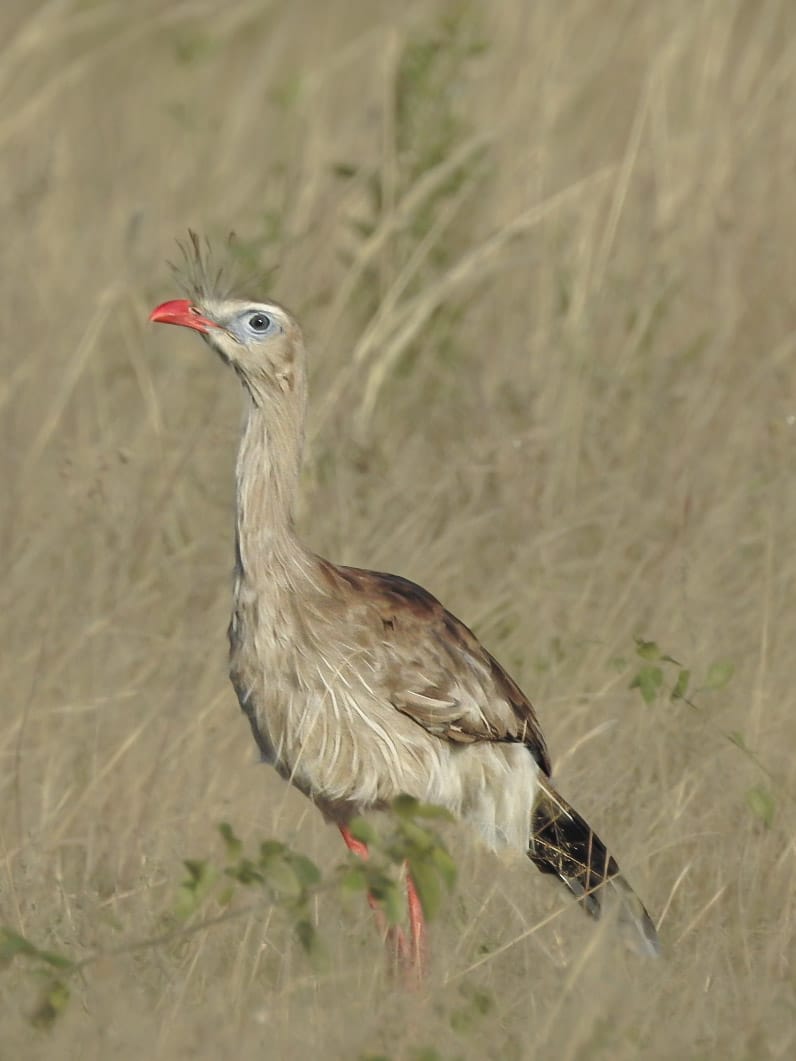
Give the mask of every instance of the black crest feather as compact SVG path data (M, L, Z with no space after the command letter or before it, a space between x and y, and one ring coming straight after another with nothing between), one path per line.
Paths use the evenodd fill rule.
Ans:
M189 230L187 240L176 240L182 260L178 263L168 262L169 266L180 287L189 298L201 302L204 298L222 299L228 297L235 284L232 266L234 255L230 251L235 239L234 233L230 233L227 239L222 260L207 237L202 238L194 230Z
M207 237L189 229L186 239L176 240L181 259L178 263L168 262L169 266L181 290L191 299L200 303L205 299L226 299L233 294L246 292L253 298L257 298L266 288L266 281L274 269L251 272L252 247L240 241L234 231L230 232L221 248L211 242ZM248 275L241 275L246 266Z

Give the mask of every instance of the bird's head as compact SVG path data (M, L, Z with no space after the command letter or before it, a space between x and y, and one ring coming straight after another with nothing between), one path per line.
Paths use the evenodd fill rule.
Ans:
M152 322L179 325L198 331L223 360L234 368L258 403L289 394L303 386L303 338L298 324L284 308L272 302L260 302L236 299L217 299L204 298L196 301L181 299L164 302L153 310L149 318Z

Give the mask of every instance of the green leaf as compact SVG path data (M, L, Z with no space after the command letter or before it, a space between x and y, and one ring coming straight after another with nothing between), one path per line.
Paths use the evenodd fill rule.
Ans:
M361 817L356 817L350 821L348 828L352 836L358 841L367 845L374 844L378 841L378 834L371 824Z
M229 823L223 822L218 826L219 832L225 844L228 856L231 858L239 858L243 847L242 843L236 835Z
M645 665L639 671L630 684L629 688L633 689L638 688L642 697L647 704L651 704L657 697L663 683L663 673L660 667L656 666Z
M747 752L750 751L743 735L740 731L732 731L727 734L729 740L740 749Z
M319 943L317 933L314 927L310 921L306 919L300 919L295 924L294 928L298 939L305 952L310 953L317 951Z
M346 868L343 872L340 878L340 887L346 891L357 892L366 890L368 885L366 867L362 864L354 864L350 868Z
M457 868L453 859L443 847L437 846L432 853L432 857L434 865L449 891L455 886L457 875Z
M189 882L185 882L187 886L193 886L200 883L204 879L207 869L207 862L203 860L184 860L184 865L189 874Z
M60 954L50 951L37 949L37 958L41 961L54 968L64 970L69 970L73 968L75 964L72 960Z
M403 794L395 798L392 803L393 812L401 818L410 818L414 817L420 804L418 800L408 795Z
M447 808L429 803L420 803L417 808L416 813L416 817L423 819L454 822L455 818Z
M635 638L636 646L636 653L643 659L651 661L655 661L659 660L661 656L661 652L656 642L645 640L638 637Z
M772 793L762 785L758 785L749 789L746 794L747 804L754 815L762 822L766 829L770 829L774 821L776 802Z
M423 819L453 821L453 816L446 808L433 804L421 802L407 795L401 795L393 801L392 808L399 817L412 819L417 818Z
M243 885L249 885L255 883L262 883L264 879L263 875L259 868L248 858L243 858L237 865L228 867L224 871L226 875L236 880Z
M400 823L400 832L404 838L408 849L407 854L410 858L414 848L414 853L425 853L431 850L436 844L436 840L428 830L418 825L411 821L405 820Z
M175 914L181 918L187 918L198 908L210 891L218 878L218 871L214 866L203 860L185 860L184 865L189 875L187 880L183 881L178 891L175 906Z
M440 906L441 896L440 877L434 865L423 859L410 856L408 860L410 872L413 880L426 918L430 920L435 916Z
M40 997L37 1007L31 1015L31 1023L36 1027L49 1029L57 1018L65 1009L70 997L70 993L66 984L60 980L51 980Z
M261 842L259 849L259 859L261 863L266 862L276 856L282 856L287 850L286 845L281 842L273 840L268 840Z
M232 900L235 890L233 885L228 885L220 891L217 897L217 902L222 906L228 906Z
M690 679L690 671L687 669L681 669L679 673L670 695L671 700L683 699L686 695Z
M291 899L297 899L301 895L302 889L299 879L293 867L283 858L275 858L263 867L263 878L268 887L279 896Z
M23 955L29 958L37 960L57 969L68 970L74 967L74 962L65 956L52 951L40 949L23 936L6 927L0 927L0 967L5 967L18 955Z
M37 956L38 952L36 947L23 936L3 926L0 930L0 965L7 966L15 956L22 954L31 957Z
M349 179L358 175L360 171L358 167L348 162L341 162L331 165L331 171L334 176L343 179Z
M198 908L199 904L195 890L183 884L178 888L174 903L174 912L176 917L181 920L187 920Z
M734 673L734 665L728 661L719 661L712 664L708 670L704 685L708 689L720 689L727 685L732 678Z
M402 889L398 886L397 882L389 881L387 886L379 890L379 894L372 892L379 901L390 924L395 925L399 924L402 918L404 909L404 901L402 893Z
M308 888L321 882L322 876L320 871L313 861L305 856L298 854L291 854L290 861L298 879L303 888Z

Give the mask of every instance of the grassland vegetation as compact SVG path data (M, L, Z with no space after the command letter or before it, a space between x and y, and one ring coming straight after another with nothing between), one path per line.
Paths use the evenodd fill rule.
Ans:
M2 272L0 685L0 1054L11 1057L319 1057L407 1059L788 1058L796 1051L796 781L793 643L796 638L796 347L795 310L796 8L785 0L546 2L240 0L4 2L0 14ZM320 553L343 563L397 572L424 584L471 627L536 702L562 793L587 815L659 922L665 958L641 964L525 863L490 855L453 823L397 816L361 824L381 852L371 868L357 867L311 805L258 762L225 672L239 389L187 334L146 328L148 310L179 293L166 263L189 227L209 237L251 293L284 300L305 324L311 358L311 404L301 519L303 537ZM396 990L361 893L378 888L395 917L397 868L405 855L426 861L434 960L425 993Z

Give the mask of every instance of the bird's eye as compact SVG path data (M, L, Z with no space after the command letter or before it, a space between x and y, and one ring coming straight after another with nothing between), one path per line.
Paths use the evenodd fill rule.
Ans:
M259 312L251 315L248 319L248 326L254 331L259 332L263 332L267 331L271 323L270 317L263 313Z

